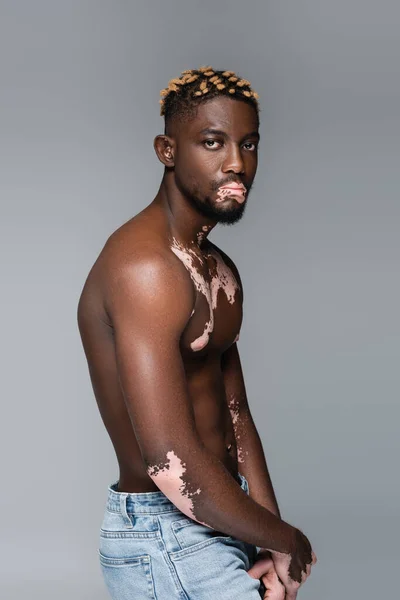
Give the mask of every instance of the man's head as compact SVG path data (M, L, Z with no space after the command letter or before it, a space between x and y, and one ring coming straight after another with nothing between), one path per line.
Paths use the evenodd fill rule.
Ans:
M252 91L249 82L238 77L231 71L216 71L209 67L203 67L197 71L185 71L180 79L174 79L169 82L169 88L162 90L161 113L165 118L165 134L156 137L154 145L158 156L168 172L173 173L176 186L188 202L201 214L221 223L235 223L243 215L247 199L257 168L257 150L259 139L259 111L256 92ZM222 188L229 184L237 184L243 191Z

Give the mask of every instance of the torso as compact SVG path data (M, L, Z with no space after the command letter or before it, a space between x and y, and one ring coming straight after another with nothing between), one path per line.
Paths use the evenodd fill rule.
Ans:
M170 234L165 218L157 206L150 205L147 209L131 220L111 236L111 242L106 244L88 276L80 300L80 310L85 316L81 334L97 404L103 421L114 447L119 465L119 491L134 492L145 492L158 491L157 486L147 473L120 389L115 358L112 323L104 307L103 287L107 285L107 266L110 253L129 252L129 244L140 243L141 236L148 243L153 235L155 244L167 252L173 252L177 258L183 262L196 290L196 301L192 315L181 337L181 353L184 365L190 399L193 406L197 431L203 443L224 465L233 476L237 477L238 470L237 451L232 420L226 399L221 364L222 353L237 340L242 321L242 294L237 279L219 250L208 239L202 242L201 249L184 247Z

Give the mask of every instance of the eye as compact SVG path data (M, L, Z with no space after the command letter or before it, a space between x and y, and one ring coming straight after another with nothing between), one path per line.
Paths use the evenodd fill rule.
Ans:
M207 144L219 144L221 143L216 140L210 139L203 141L203 144L208 145L205 147L212 149L216 149L216 146L211 146Z
M249 148L246 149L253 151L254 151L258 149L258 145L254 143L250 142L246 143L245 142L244 146L254 146L254 148L253 149Z

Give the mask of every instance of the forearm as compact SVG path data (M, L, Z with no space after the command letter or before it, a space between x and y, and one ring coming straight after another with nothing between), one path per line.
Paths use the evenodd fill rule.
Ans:
M246 478L249 484L250 497L280 518L280 513L267 466L260 438L253 420L247 398L243 375L237 344L235 342L226 352L223 356L221 364L224 380L226 399L231 415L238 453L239 470Z
M251 544L277 552L290 553L295 529L245 493L222 463L199 442L185 451L180 448L167 452L165 458L156 464L148 464L148 473L162 492L186 515L202 524Z
M237 447L239 472L246 477L249 485L249 492L252 499L269 510L278 517L281 518L280 513L265 457L261 440L251 414L248 410L239 411L239 409L234 407L231 402L231 410L236 416L234 428Z

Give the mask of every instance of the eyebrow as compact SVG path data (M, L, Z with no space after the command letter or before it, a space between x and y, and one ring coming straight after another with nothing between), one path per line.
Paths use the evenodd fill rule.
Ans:
M220 135L224 137L227 137L227 135L224 131L212 128L205 128L198 133L203 134L211 134ZM250 137L254 137L260 140L260 135L257 130L252 132L243 136L243 137L241 141L245 139Z

